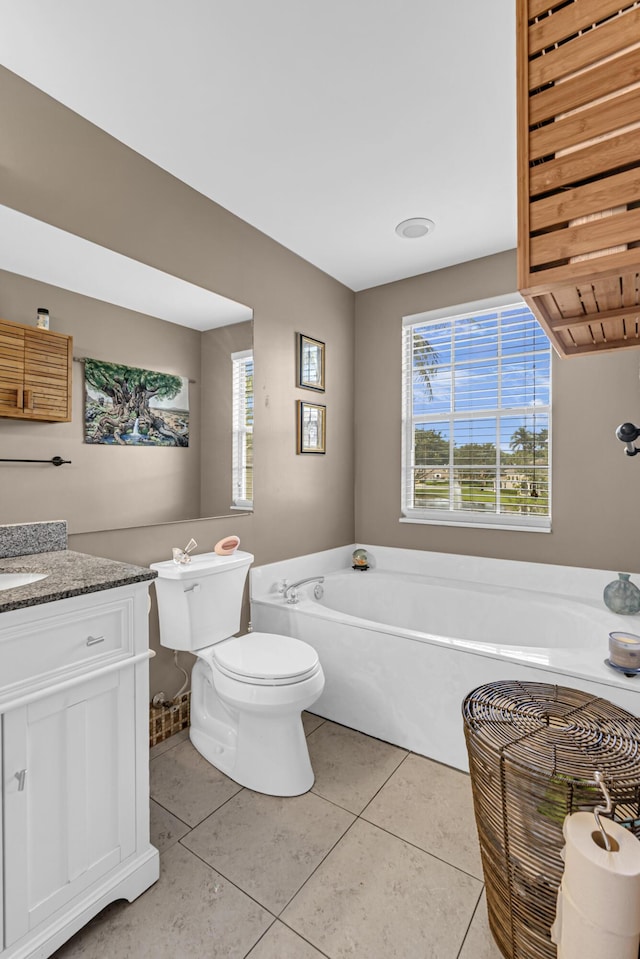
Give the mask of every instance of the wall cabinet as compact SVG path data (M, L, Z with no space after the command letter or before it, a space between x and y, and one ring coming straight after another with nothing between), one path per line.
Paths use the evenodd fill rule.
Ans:
M634 3L615 0L517 0L518 87L518 287L561 355L570 356L640 345L640 8Z
M46 421L67 422L71 419L72 337L0 319L0 416Z
M24 959L49 956L105 905L119 898L134 899L158 878L158 853L149 843L147 582L0 615L0 710L2 725L2 771L1 815L4 889L0 947L1 959Z

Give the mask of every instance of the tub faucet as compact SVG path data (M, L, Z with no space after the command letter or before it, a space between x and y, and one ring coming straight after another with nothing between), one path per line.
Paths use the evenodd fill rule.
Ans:
M298 602L297 588L308 583L315 582L319 584L324 583L324 576L315 576L313 577L306 578L289 585L288 585L284 591L284 598L288 604L297 604Z

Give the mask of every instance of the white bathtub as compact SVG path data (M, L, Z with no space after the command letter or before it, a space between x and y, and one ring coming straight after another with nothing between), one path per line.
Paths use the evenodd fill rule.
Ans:
M326 679L325 690L313 709L319 715L461 769L468 768L460 706L468 691L483 683L500 680L534 681L570 686L609 700L635 714L640 714L640 676L629 678L605 665L610 630L622 629L640 634L640 616L622 616L611 613L602 602L603 587L617 576L612 572L367 546L372 568L364 572L350 569L353 545L254 568L251 573L251 614L253 629L301 637L318 651ZM314 598L314 583L299 588L299 603L288 605L279 589L282 583L324 575L323 597Z

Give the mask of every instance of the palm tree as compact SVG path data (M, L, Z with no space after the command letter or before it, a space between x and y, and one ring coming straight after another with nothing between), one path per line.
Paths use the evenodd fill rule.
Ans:
M433 397L432 378L434 370L438 363L439 359L439 355L437 351L425 337L416 331L413 332L413 373L416 381L424 386L428 395L430 401Z
M548 428L544 428L534 433L534 453L538 453L543 454L541 462L548 462L547 456L548 450Z
M534 448L535 438L535 434L533 433L524 426L520 426L513 433L509 444L510 448L514 454L520 453L519 459L523 461L527 452L531 454Z

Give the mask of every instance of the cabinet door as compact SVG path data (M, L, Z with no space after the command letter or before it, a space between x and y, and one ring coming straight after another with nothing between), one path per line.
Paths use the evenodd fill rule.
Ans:
M4 863L3 844L3 831L2 827L3 817L3 791L0 787L0 863ZM0 954L3 950L4 936L4 910L0 905ZM0 867L0 904L4 904L3 884L4 886L4 870ZM3 770L3 736L0 734L0 772ZM0 733L2 733L3 723L3 717L0 716Z
M92 679L75 688L57 693L5 714L4 723L5 926L5 947L12 944L131 854L135 847L134 668L125 669Z
M24 368L24 331L20 328L0 320L0 415L22 415L23 403Z
M24 368L24 405L25 417L50 421L71 421L71 388L72 339L67 336L36 329L27 329L25 333Z

